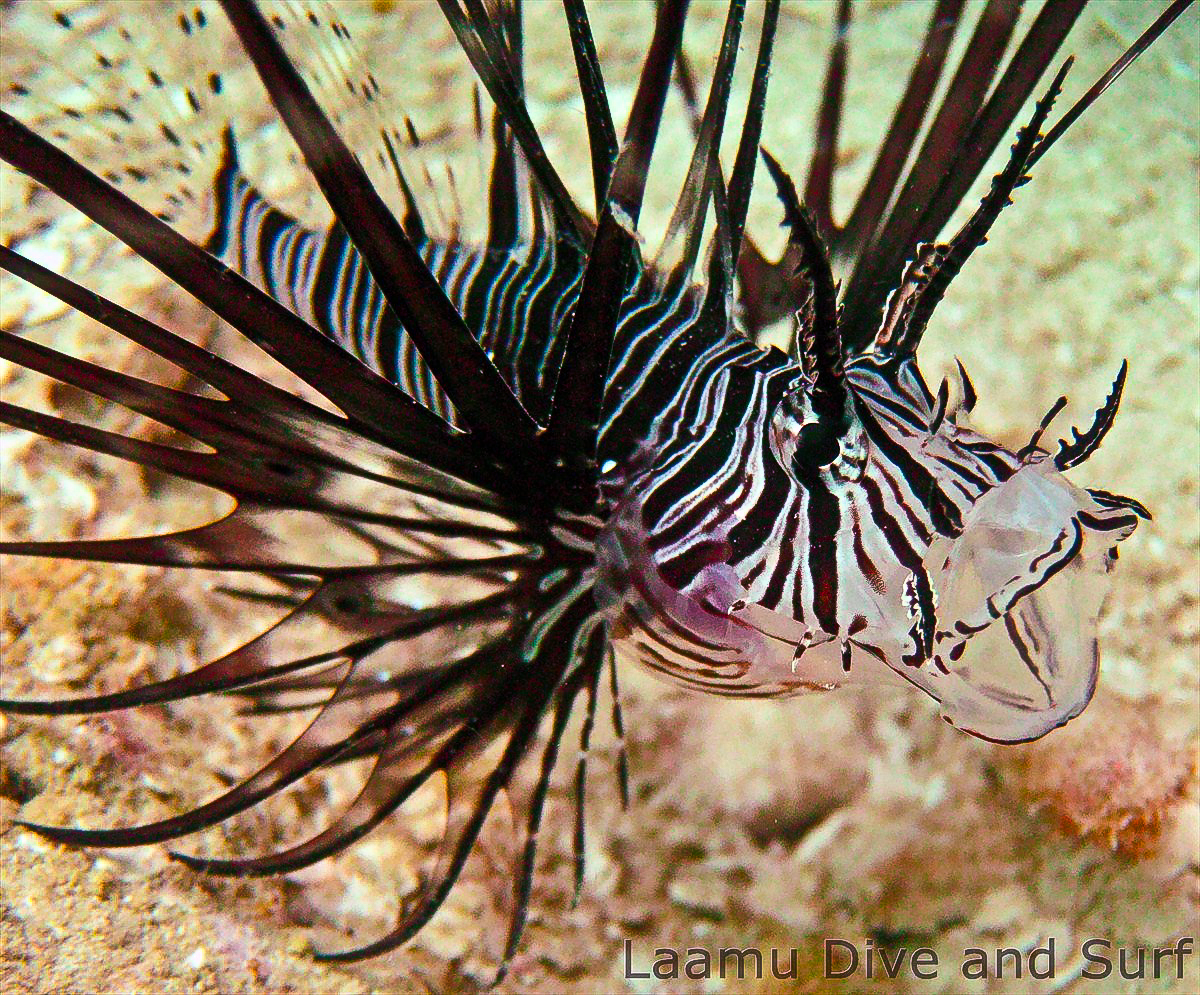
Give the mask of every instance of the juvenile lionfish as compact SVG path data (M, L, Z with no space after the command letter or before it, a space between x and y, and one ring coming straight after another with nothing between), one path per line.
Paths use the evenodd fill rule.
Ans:
M285 617L240 647L186 674L88 698L2 701L14 715L85 714L231 692L260 712L311 711L311 723L265 767L197 810L139 827L97 830L21 824L57 842L114 848L176 839L223 822L322 768L364 758L372 764L359 796L318 835L275 854L226 860L175 855L197 870L234 876L280 874L308 866L357 842L434 777L445 776L446 821L433 868L388 935L325 960L368 958L406 943L444 903L499 795L529 770L534 788L520 800L521 837L504 965L516 952L527 912L543 804L573 708L584 709L574 787L577 891L583 877L583 804L589 743L602 681L615 689L617 657L711 694L769 698L897 677L926 692L956 728L999 743L1036 739L1081 713L1097 685L1096 620L1117 546L1148 513L1136 499L1071 484L1064 474L1094 453L1115 420L1126 367L1088 426L1043 446L1057 403L1018 452L968 427L975 391L965 371L931 391L915 358L931 313L1031 169L1099 95L1191 2L1175 0L1055 124L1048 126L1070 59L1043 86L978 209L943 242L945 227L1053 64L1084 0L1046 3L1004 63L1022 5L988 0L954 71L944 72L965 3L939 0L862 194L840 224L831 203L852 5L838 3L811 164L802 195L774 156L760 150L789 234L783 258L771 264L746 232L780 3L766 0L737 151L728 164L719 155L746 3L730 2L710 90L702 106L681 48L687 2L661 0L624 132L618 135L583 0L563 0L586 122L596 213L581 208L552 164L526 105L520 0L441 0L442 10L495 112L475 100L476 134L490 145L486 236L477 243L430 221L446 207L420 202L429 176L414 123L379 119L371 148L349 148L328 102L342 81L365 108L383 91L375 77L338 80L337 63L355 44L335 8L228 1L181 12L182 29L198 36L223 14L337 220L327 231L310 230L271 204L241 169L233 126L222 133L212 236L199 246L118 188L139 172L102 177L21 116L31 88L12 82L0 121L0 156L111 233L328 402L318 405L87 289L7 245L0 248L3 268L212 388L196 394L79 360L5 329L0 357L158 422L200 445L182 448L0 402L3 423L224 492L236 506L216 522L168 534L130 538L0 542L7 554L242 572L270 580L276 593L241 592L241 606L284 605ZM668 90L678 84L694 114L695 145L661 252L644 255L637 227ZM286 46L306 21L331 33L324 75L299 70ZM195 154L165 113L160 136L184 175ZM791 353L759 344L767 327L792 319ZM120 60L95 42L99 74ZM193 111L210 95L186 91ZM146 95L164 84L150 69Z

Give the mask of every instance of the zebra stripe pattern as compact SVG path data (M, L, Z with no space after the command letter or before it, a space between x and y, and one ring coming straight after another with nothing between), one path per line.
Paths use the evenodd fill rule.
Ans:
M621 307L598 441L600 459L613 469L602 482L615 503L637 488L639 536L619 556L621 569L601 560L617 629L629 633L630 654L656 672L705 691L730 695L774 696L841 684L860 666L873 674L877 662L902 659L907 667L948 672L942 654L932 653L934 601L926 556L939 537L954 537L979 497L1004 483L1022 464L1018 457L944 415L912 359L867 353L847 365L862 448L850 472L796 476L780 465L764 427L802 377L802 366L780 353L760 350L735 330L716 338L702 325L699 293L644 272L634 279ZM228 143L213 248L261 287L435 412L455 424L456 412L340 226L314 233L269 205L239 171ZM562 350L561 331L579 296L582 270L564 279L552 243L518 242L507 250L480 250L428 239L419 245L422 256L517 395L533 407L547 393L546 373ZM693 636L691 612L673 620L666 606L675 596L702 596L715 563L727 563L739 596L714 610L727 613L735 600L791 621L770 636L791 648L790 673L769 675L747 658L761 652L761 633L723 641ZM995 612L935 633L952 662L961 657L967 636L1002 618L1028 671L1037 670L1009 615ZM670 375L678 391L663 407L664 381ZM639 465L638 448L655 454L652 469ZM778 671L777 652L765 656ZM894 634L909 637L899 648Z

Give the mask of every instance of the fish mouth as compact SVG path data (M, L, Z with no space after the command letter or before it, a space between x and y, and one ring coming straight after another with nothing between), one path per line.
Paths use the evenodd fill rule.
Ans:
M1043 562L1053 564L1043 577L1031 579L1019 593L987 597L974 622L961 618L937 632L927 691L940 701L946 721L976 736L998 742L1020 742L1039 738L1082 712L1095 692L1099 668L1097 619L1109 587L1102 557L1082 555L1083 529L1076 524L1069 537L1042 552Z
M1105 507L1067 481L1047 460L1025 465L1008 480L980 498L964 518L962 533L955 540L934 545L926 558L926 568L939 601L931 656L917 669L900 673L938 700L947 722L980 738L1005 743L1035 740L1080 714L1094 695L1100 666L1096 623L1110 588L1108 576L1113 546L1133 532L1137 518L1126 510Z

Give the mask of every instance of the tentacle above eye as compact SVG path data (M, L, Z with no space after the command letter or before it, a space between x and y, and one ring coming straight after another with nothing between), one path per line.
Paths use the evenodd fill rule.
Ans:
M1054 456L1054 462L1057 468L1064 471L1080 464L1096 451L1112 426L1120 404L1128 367L1127 361L1123 360L1110 392L1103 404L1096 412L1091 426L1082 433L1072 428L1072 442L1061 440L1058 451Z

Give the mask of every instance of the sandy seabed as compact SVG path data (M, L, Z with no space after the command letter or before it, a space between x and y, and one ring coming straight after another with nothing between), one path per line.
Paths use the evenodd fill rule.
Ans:
M1121 413L1103 447L1072 479L1139 497L1156 515L1125 544L1101 630L1101 687L1084 716L1035 744L998 747L954 732L916 692L845 692L778 703L712 701L666 687L627 668L622 674L635 799L626 813L617 802L611 742L602 742L591 777L587 885L571 908L568 806L551 806L529 932L502 990L528 992L682 991L1195 992L1200 963L1191 953L1182 980L1166 956L1158 978L1121 979L1118 956L1200 934L1200 790L1196 780L1200 611L1200 376L1199 21L1193 9L1088 114L1044 161L955 284L922 346L922 368L932 382L961 358L981 395L974 422L1017 447L1060 392L1072 397L1065 417L1086 425L1124 356L1131 367ZM9 992L471 992L487 982L502 940L509 856L503 812L442 912L405 950L346 969L314 964L309 953L384 931L438 827L437 797L421 797L349 854L282 880L230 882L196 876L169 861L164 847L90 853L47 844L12 821L128 826L193 807L265 761L295 727L235 717L232 703L203 701L81 720L0 719L0 989ZM156 571L4 558L1 645L6 695L50 696L118 686L218 653L254 632L208 577L173 578ZM200 523L217 503L200 493L13 431L0 432L0 523L6 535L127 534ZM294 212L319 221L320 209L281 149L290 149L213 6L204 42L177 29L180 6L114 2L77 13L96 20L98 46L115 24L129 24L147 63L180 80L221 70L250 174ZM469 74L435 8L379 1L342 10L375 75L402 100L429 139L471 171ZM3 173L3 240L174 328L210 329L205 313L49 196L8 170ZM835 190L843 210L865 174L928 13L917 3L864 3L853 29L842 173ZM826 3L793 3L783 13L764 144L802 175L832 11ZM552 158L584 200L589 179L581 111L558 6L531 4L528 37L530 102ZM89 50L64 47L42 5L18 2L3 9L5 75L50 96L71 90L92 65ZM181 845L187 852L260 852L283 845L351 795L349 771ZM6 276L0 297L3 327L137 373L168 375ZM1099 75L1158 9L1156 4L1094 3L1065 46L1078 56L1062 106ZM595 29L618 121L627 110L650 30L650 4L595 4ZM762 949L765 979L647 979L657 950ZM664 222L689 150L685 118L672 98L646 213L649 244ZM0 363L3 399L120 424L86 397ZM1054 940L1053 976L1012 978L964 979L964 950L1044 949ZM936 977L919 979L908 961L896 980L865 976L867 947L936 953ZM703 75L721 34L721 6L697 3L685 44ZM823 940L836 937L858 946L861 967L847 982L823 979ZM134 123L118 151L122 161L152 161L158 133ZM759 190L750 230L777 246L777 207ZM115 160L103 128L72 134L89 163ZM1115 967L1103 981L1081 948L1095 939ZM798 978L770 978L770 950L787 966L796 950ZM761 10L751 7L747 38L755 39ZM181 219L201 234L202 210Z

